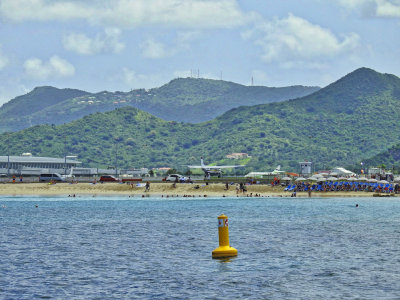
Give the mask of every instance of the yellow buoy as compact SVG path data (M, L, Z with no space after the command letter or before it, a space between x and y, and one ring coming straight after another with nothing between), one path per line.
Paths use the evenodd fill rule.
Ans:
M237 256L238 252L235 248L231 247L229 243L228 217L223 214L218 217L218 225L219 243L219 247L218 247L213 251L212 252L212 258L223 258Z

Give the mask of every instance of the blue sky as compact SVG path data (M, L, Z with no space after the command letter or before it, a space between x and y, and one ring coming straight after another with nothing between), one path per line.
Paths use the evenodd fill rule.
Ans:
M400 75L400 0L181 0L0 0L0 105L14 97L28 92L37 86L49 85L61 88L68 87L94 92L106 90L113 91L127 91L131 89L158 87L177 77L185 77L199 73L201 77L226 80L249 85L253 76L255 85L275 86L304 85L325 86L359 67L368 67L384 73Z

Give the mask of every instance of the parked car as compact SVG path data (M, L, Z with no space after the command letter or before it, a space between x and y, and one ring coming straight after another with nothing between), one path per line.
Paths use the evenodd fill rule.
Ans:
M48 173L46 174L40 174L39 179L40 182L59 181L60 182L66 181L65 180L60 174L56 173Z
M114 176L110 175L104 175L102 176L101 176L99 180L101 183L104 182L119 182L120 180Z
M179 174L169 174L166 179L166 181L170 181L174 182L179 181L177 182L186 181L186 178L183 176Z

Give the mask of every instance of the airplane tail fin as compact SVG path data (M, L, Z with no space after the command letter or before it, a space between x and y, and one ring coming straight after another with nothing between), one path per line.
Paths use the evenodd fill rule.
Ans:
M201 166L204 167L205 165L204 164L203 157L201 157Z
M278 171L280 171L281 166L279 165L278 165L275 170Z

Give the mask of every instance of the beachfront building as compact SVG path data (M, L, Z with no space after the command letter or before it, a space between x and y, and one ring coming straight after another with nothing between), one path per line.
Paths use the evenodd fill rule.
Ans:
M310 176L312 173L312 162L306 161L298 163L300 164L300 174L303 176Z
M42 157L36 157L29 153L25 153L20 156L0 156L0 174L15 175L20 175L24 176L29 175L39 175L43 173L51 173L68 174L71 169L81 165L81 162L78 161L67 156L62 158Z

